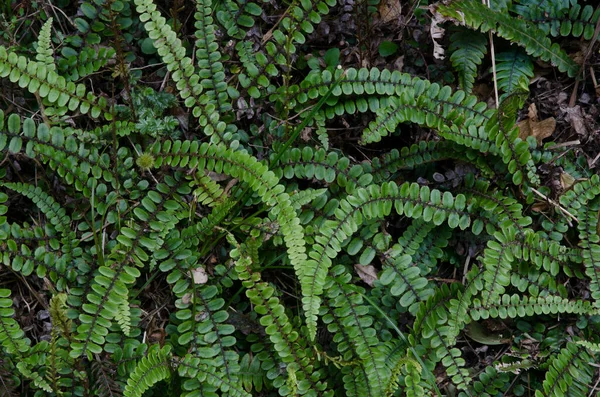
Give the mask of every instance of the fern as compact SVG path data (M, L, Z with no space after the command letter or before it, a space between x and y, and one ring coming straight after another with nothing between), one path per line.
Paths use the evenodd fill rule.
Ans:
M12 355L20 355L30 350L30 341L24 337L24 333L16 321L12 318L14 315L14 310L12 307L12 301L10 298L10 290L2 289L0 292L1 301L0 299L1 316L0 320L1 324L0 333L0 341L5 352Z
M458 30L450 36L451 44L449 50L451 53L450 60L459 74L459 85L466 93L471 93L477 72L477 66L481 64L482 59L487 51L486 46L487 41L484 35L475 35L471 32L466 30Z
M561 145L538 147L519 137L517 121L528 98L534 58L549 62L570 77L581 69L558 44L566 36L592 40L599 13L574 1L493 1L489 8L476 2L453 0L430 5L437 19L463 24L449 37L450 62L423 67L415 61L417 40L404 42L405 69L422 77L385 68L368 54L376 44L363 34L384 18L387 4L372 0L339 6L334 0L277 2L237 0L200 0L163 9L153 0L84 0L50 18L44 13L29 12L32 22L10 13L32 10L6 8L0 58L0 77L7 106L0 110L0 263L13 292L0 288L1 394L116 395L248 396L252 395L361 396L428 395L495 396L537 387L537 395L588 395L598 348L598 220L600 180L577 150L564 153ZM496 110L472 94L475 80L488 76L482 67L488 32L496 34L496 69L502 100ZM466 345L461 334L496 326L507 327L513 344L492 363L483 338ZM338 58L322 37L346 37ZM41 322L47 308L53 328L31 327L31 320ZM550 183L560 171L571 176L560 189ZM423 25L423 10L415 9L413 23ZM449 70L458 74L455 88ZM357 48L361 64L352 57Z
M27 88L29 92L36 93L50 103L65 106L71 111L77 109L83 114L90 112L90 117L97 118L102 114L108 120L113 119L104 97L98 98L87 90L83 84L76 84L69 82L43 63L30 60L23 56L19 56L13 51L7 50L4 46L0 46L0 77L7 79L23 88Z
M504 38L523 47L528 54L550 62L562 72L566 72L571 77L577 73L579 68L557 44L553 44L543 31L526 21L510 17L505 13L494 11L479 3L460 0L456 0L446 4L440 4L435 11L457 23L465 24L474 29L480 29L483 33L492 30L499 36Z
M153 345L148 351L147 355L141 359L135 369L132 373L123 392L124 397L141 397L144 392L154 384L170 377L171 369L169 358L170 348L166 347L161 349L158 345Z
M514 4L514 10L536 24L539 28L555 37L560 36L565 36L582 37L586 40L592 40L596 23L600 14L597 10L595 11L591 5L571 4L563 2L550 2L539 7L536 3L518 2L523 4Z
M536 397L543 396L555 396L578 395L587 393L588 388L587 384L591 381L592 373L589 363L590 358L585 350L573 343L568 343L566 347L552 360L548 370L546 378L543 384L543 389L535 392Z
M512 93L520 84L525 85L521 82L528 82L534 76L533 65L530 58L521 50L515 49L511 51L502 52L496 55L496 73L498 85L498 88L506 93Z
M44 25L40 31L39 36L37 48L36 60L41 63L45 64L50 71L56 71L56 66L53 58L54 52L51 46L51 32L53 20L52 18L49 18Z

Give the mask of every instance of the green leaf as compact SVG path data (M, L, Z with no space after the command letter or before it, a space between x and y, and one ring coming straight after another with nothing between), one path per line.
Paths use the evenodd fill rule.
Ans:
M340 52L339 48L334 48L327 50L327 51L324 56L324 60L327 67L335 67L339 64Z
M396 53L398 49L398 45L390 41L383 41L379 46L379 54L383 57L391 56L392 55Z

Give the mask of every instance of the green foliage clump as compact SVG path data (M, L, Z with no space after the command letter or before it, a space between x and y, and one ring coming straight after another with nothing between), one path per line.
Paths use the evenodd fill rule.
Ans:
M168 12L152 0L85 0L52 15L36 12L37 40L26 50L3 38L0 42L0 79L19 93L20 105L0 107L0 273L10 281L0 287L0 395L113 396L410 396L443 395L473 396L524 395L526 386L537 396L589 396L600 349L600 240L598 222L600 178L569 152L559 153L519 135L518 118L527 101L536 58L547 62L572 79L581 68L555 40L566 35L590 41L599 13L573 2L557 2L540 14L533 1L495 2L491 9L476 1L452 0L431 5L437 21L460 24L449 38L450 59L443 67L457 70L459 88L388 68L348 64L343 51L329 50L305 71L295 61L314 55L308 49L340 9L335 0L278 2L237 0L176 2ZM499 48L494 64L501 101L495 109L473 94L475 81L486 73L491 31ZM563 192L552 195L539 168L552 159L578 178ZM367 25L377 18L377 1L363 1L356 15ZM34 299L42 327L28 326L23 302ZM506 344L488 363L476 355ZM535 356L522 349L535 344ZM384 53L389 58L402 48Z

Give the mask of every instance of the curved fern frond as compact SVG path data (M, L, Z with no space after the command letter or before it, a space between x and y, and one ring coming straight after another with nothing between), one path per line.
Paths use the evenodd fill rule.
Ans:
M238 245L234 238L228 233L228 240L238 247L229 253L236 262L236 270L239 278L247 289L246 294L250 300L255 305L254 310L262 316L260 320L261 325L266 326L265 331L269 336L278 355L285 364L288 375L292 372L293 376L287 378L286 385L279 389L282 395L298 395L312 394L318 390L322 391L327 387L326 383L320 381L317 376L319 372L315 367L317 363L311 360L310 349L305 339L293 327L279 300L274 294L274 289L262 280L260 274L251 270L252 261L245 251L246 247Z
M521 4L512 5L515 11L537 25L540 29L554 37L565 36L582 37L586 40L592 40L594 33L596 24L600 15L600 10L594 10L593 5L587 5L575 4L567 2L549 2L542 4L531 2L520 1Z
M220 113L214 103L210 103L208 95L204 91L201 76L196 73L192 60L186 56L186 50L182 43L155 5L152 0L135 0L136 8L147 32L159 54L167 65L167 69L170 71L185 105L192 110L194 117L198 118L205 134L214 140L223 141L232 138L225 135L227 124L220 119ZM206 60L207 54L201 58ZM220 89L222 84L218 84Z
M15 256L11 264L13 270L21 272L26 275L32 274L34 270L40 275L46 274L46 265L53 262L44 260L48 257L54 257L53 266L56 273L52 275L52 278L58 281L57 275L64 275L73 266L72 262L73 258L81 255L81 249L77 248L78 244L78 240L74 232L71 227L71 219L63 208L49 195L40 187L35 187L31 185L22 183L4 183L0 182L0 186L3 186L21 194L31 199L34 203L46 216L53 229L57 232L60 237L61 250L58 259L54 254L45 252L45 248L41 246L36 248L32 259L20 255L27 255L28 248L22 248L19 253L16 249L16 243L9 243L9 251L15 251ZM64 282L64 280L60 284L61 288Z
M140 360L127 380L127 384L123 393L124 397L141 397L145 391L160 381L171 377L170 346L161 347L157 345L152 345L148 351L147 355Z
M335 212L336 220L329 220L324 223L319 233L315 238L315 243L304 268L301 280L303 296L303 304L311 337L313 339L316 331L316 318L319 308L323 285L328 270L331 266L332 260L342 248L344 243L355 233L363 222L364 218L371 219L383 218L391 213L392 207L399 214L414 218L422 218L427 222L439 225L447 220L450 227L465 229L470 225L469 215L464 212L466 201L465 197L459 194L455 199L449 192L442 193L438 190L430 190L429 187L416 184L405 183L399 186L392 182L385 183L380 186L372 185L368 189L358 189L355 194L340 202L340 206Z
M286 151L281 154L280 160L281 167L274 170L277 175L283 175L286 179L297 178L316 179L330 185L335 184L345 189L347 193L352 193L359 187L364 187L372 182L372 176L365 172L364 168L360 165L356 164L352 165L350 160L346 157L341 157L335 152L328 152L323 149L314 149L308 146L301 149L297 148L293 148Z
M161 145L155 144L152 148L152 152L155 157L155 166L159 167L163 164L168 164L173 167L180 166L195 167L229 175L246 183L261 197L262 202L268 206L277 219L287 247L290 261L293 265L297 276L301 279L304 269L304 262L306 258L305 250L304 231L287 194L283 186L278 184L279 180L267 166L259 162L246 152L232 150L221 144L213 145L206 143L201 144L197 141L165 141Z

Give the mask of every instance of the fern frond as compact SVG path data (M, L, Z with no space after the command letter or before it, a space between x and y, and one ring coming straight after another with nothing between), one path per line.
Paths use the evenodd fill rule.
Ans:
M82 305L83 312L79 317L81 323L77 329L77 333L71 345L71 356L76 358L83 354L97 354L101 351L113 319L119 317L123 326L127 329L128 318L122 315L128 312L123 311L124 306L129 304L129 288L141 274L140 270L151 256L146 251L154 252L161 248L165 241L160 237L173 228L180 219L172 214L178 211L183 215L179 202L173 199L176 192L182 186L181 175L175 174L177 178L167 177L164 182L157 185L157 191L153 190L140 200L141 205L132 209L137 223L132 223L130 227L122 226L116 239L118 243L113 248L103 264L98 269L91 286L91 292L87 294L87 302Z
M551 362L548 368L545 379L542 386L542 390L537 390L534 396L538 397L584 395L588 394L588 385L592 379L593 370L589 364L591 360L585 349L570 341Z
M216 395L216 392L219 388L229 395L240 397L251 397L251 395L245 391L236 384L231 384L221 377L216 376L210 362L204 362L199 358L188 353L182 360L177 363L178 374L182 377L187 378L182 385L183 390L187 393L181 395L189 397L197 396L200 393L204 393Z
M522 49L514 48L513 50L501 52L496 55L496 73L498 89L507 94L511 93L521 85L528 86L528 83L534 75L534 67L530 57Z
M13 303L10 298L11 294L10 290L6 289L0 289L0 342L5 352L11 355L15 355L19 356L27 352L30 348L30 341L25 335L18 323L13 318L15 312L12 307Z
M53 261L58 274L64 274L74 256L78 256L80 253L77 247L78 241L70 225L71 220L64 209L49 195L43 191L41 187L35 187L31 185L22 183L6 183L0 182L0 186L6 187L31 199L38 208L43 212L54 229L61 236L60 241L62 245L61 256ZM24 260L17 252L11 266L15 271L19 271L26 275L30 275L35 270L40 274L45 274L45 261L39 260L46 257L45 249L36 249L34 256L34 260L28 259ZM37 269L33 266L38 263Z
M400 214L414 218L422 218L427 222L439 225L447 220L450 227L465 229L470 225L469 215L463 212L466 202L464 195L459 195L455 198L448 192L442 193L436 189L430 191L429 187L406 183L399 187L394 183L385 183L380 186L372 185L368 189L358 189L355 194L340 202L340 207L335 213L336 219L326 221L316 237L314 246L304 267L301 283L303 294L303 304L312 338L316 329L316 316L319 310L320 300L327 271L331 266L332 260L342 248L342 243L347 241L358 229L365 219L379 219L390 214L393 207Z
M97 118L102 114L107 121L112 119L106 99L102 97L97 97L86 89L85 85L67 82L65 78L59 75L45 64L27 59L25 56L20 56L11 50L7 50L4 46L0 46L0 77L4 78L8 77L11 82L16 83L21 87L26 88L32 93L36 93L50 103L61 107L66 106L70 110L78 110L83 114L90 113L91 118Z
M486 129L490 139L494 140L500 152L503 162L506 164L514 184L519 185L525 180L534 185L538 185L540 181L536 171L535 163L533 163L531 153L527 142L518 137L519 129L516 123L517 112L521 107L524 101L524 95L522 91L518 90L507 96L500 104L497 112L486 124Z
M255 22L254 18L261 15L263 11L261 7L255 3L247 1L241 1L239 6L237 1L231 0L225 0L216 4L223 6L221 8L217 8L216 14L216 18L221 24L228 35L237 39L242 39L248 29L254 26ZM240 44L246 41L239 41Z
M330 269L326 283L328 305L331 305L333 318L326 320L330 323L328 329L333 332L340 332L340 325L343 329L342 335L349 335L348 345L337 346L341 354L347 349L351 349L358 359L361 365L355 367L353 372L358 375L364 371L364 381L361 376L356 378L356 387L362 388L367 396L378 396L383 395L390 375L390 371L385 362L386 354L378 348L381 343L375 330L372 326L373 322L372 317L368 315L368 308L365 304L361 295L356 289L348 287L351 277L341 264ZM351 357L343 356L347 360ZM336 322L332 322L335 317Z
M591 296L594 300L594 305L600 308L600 268L599 264L600 256L600 238L598 234L598 211L600 207L599 199L595 199L586 206L580 208L578 214L578 225L580 241L579 245L582 249L583 263L585 267L585 273L590 279L590 283L589 288Z
M318 377L319 372L315 362L311 360L310 349L305 339L294 329L279 300L274 294L275 290L261 279L261 275L251 269L251 259L247 255L243 246L237 245L234 238L228 234L228 240L238 247L229 253L236 261L236 269L239 278L247 289L246 294L250 300L255 305L254 310L262 316L260 320L261 325L266 326L265 331L269 336L274 348L281 359L285 363L288 376L286 383L278 391L283 395L300 395L311 394L317 391L322 391L327 387L326 383L320 381Z
M600 10L594 10L593 6L570 3L565 1L549 2L545 4L537 4L533 2L520 1L521 4L515 4L513 7L515 11L537 25L540 29L554 37L565 36L582 37L586 40L591 40L594 34L596 22L600 16Z
M472 163L482 171L487 176L491 176L495 173L490 167L486 159L482 159L478 152L470 148L462 147L452 141L443 140L441 141L421 141L408 147L404 147L400 150L394 149L380 157L373 158L371 162L371 172L376 183L380 183L392 180L395 174L400 171L414 169L432 162L442 161L448 159L453 159Z
M464 24L474 29L478 29L484 33L492 31L499 36L504 38L523 47L528 54L553 64L562 72L566 72L571 78L579 72L579 66L556 43L552 43L545 33L534 25L524 20L515 18L504 12L494 11L480 3L467 0L454 0L447 3L437 3L435 11L459 24Z
M499 371L493 366L487 366L469 388L470 393L460 392L459 397L475 396L488 397L496 396L500 392L504 390L509 381L508 373Z
M123 392L124 397L140 397L153 385L162 380L168 379L171 375L170 350L170 346L166 346L161 348L157 345L152 345L149 349L147 355L140 360L127 380L127 384Z
M123 386L117 381L117 377L110 361L106 360L94 360L91 367L94 381L94 393L100 397L117 397L122 395Z
M54 60L54 51L51 45L51 32L52 28L53 18L49 18L42 27L39 33L36 51L36 60L41 63L45 64L50 71L56 71L56 66Z
M462 29L453 33L450 37L451 44L448 51L451 52L450 59L454 67L458 72L460 88L469 94L472 90L475 79L477 75L477 68L481 63L484 56L487 51L487 38L481 34L475 34L471 31Z
M329 184L331 190L331 184L336 184L345 189L348 194L352 193L359 187L364 187L372 182L372 176L365 172L364 168L357 164L352 165L350 159L345 157L341 157L335 152L328 152L323 149L315 149L307 146L301 149L295 147L282 153L279 160L281 167L274 170L275 174L284 176L286 179L297 178L304 178L309 179L314 178ZM272 158L276 158L274 154Z
M461 351L447 342L450 328L447 324L449 315L446 305L452 296L456 296L458 287L455 283L450 288L446 284L439 289L426 301L420 303L413 326L414 332L409 336L409 340L414 349L419 348L419 346L428 347L429 351L424 362L430 370L439 362L446 367L446 371L458 389L465 390L471 379L468 369L464 368L465 364ZM430 388L435 385L429 385Z
M220 120L220 114L214 103L206 103L208 97L204 91L200 75L196 73L192 60L186 56L186 50L182 43L155 5L152 0L135 0L136 8L140 16L140 20L145 23L145 28L157 51L167 65L167 69L170 71L185 105L192 110L194 117L198 118L205 134L213 139L220 141L229 140L230 136L225 136L226 123Z
M208 98L208 104L212 104L218 109L219 113L223 114L232 109L229 103L228 85L225 79L224 67L220 61L221 55L218 49L218 44L215 37L215 27L211 16L212 10L212 0L196 0L197 10L195 14L196 21L195 25L196 29L196 57L198 60L198 67L201 69L200 76L203 80L201 82L205 90L205 94Z
M495 318L499 318L503 319L546 314L571 313L580 314L597 315L598 309L593 308L589 301L571 301L565 298L559 296L533 297L515 295L502 295L497 303L489 303L485 305L477 298L473 299L473 305L469 312L471 318L476 322L480 319Z
M76 82L98 71L109 63L115 56L116 52L113 48L101 46L99 48L91 47L84 47L76 51L72 49L63 48L61 55L56 60L57 67L60 74L70 81ZM116 130L120 133L119 129Z
M173 167L180 166L194 167L227 174L246 183L260 196L263 203L267 205L272 213L276 216L288 250L288 255L297 276L301 279L304 269L304 263L306 259L304 235L303 229L292 205L288 194L284 192L285 188L278 184L279 180L267 166L258 162L255 158L243 151L234 151L222 145L212 145L205 143L200 145L198 141L166 141L161 145L153 145L153 153L156 158L155 165L157 167L167 163Z

